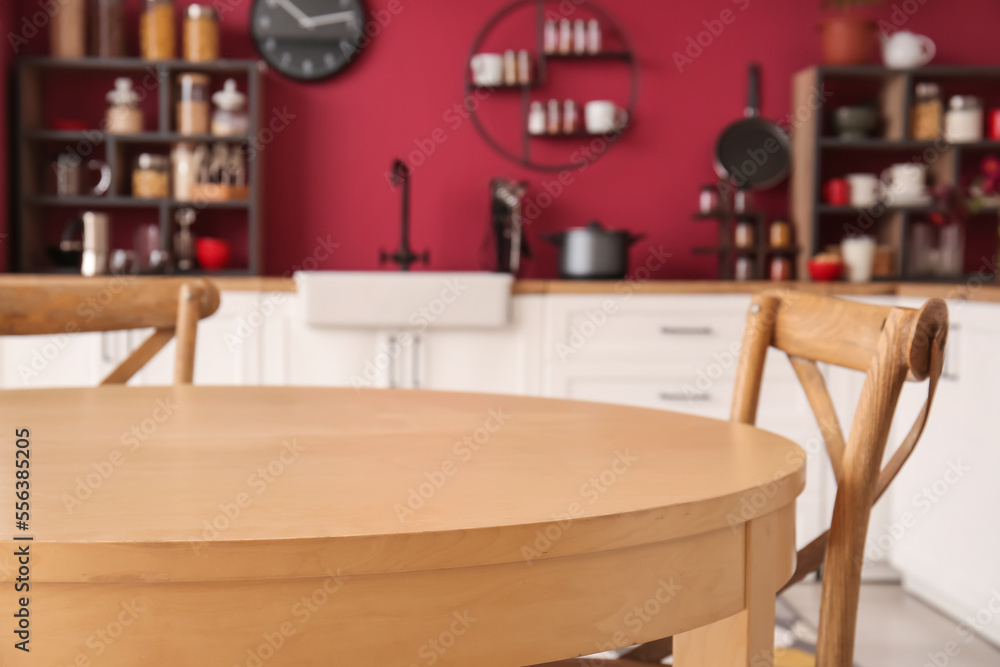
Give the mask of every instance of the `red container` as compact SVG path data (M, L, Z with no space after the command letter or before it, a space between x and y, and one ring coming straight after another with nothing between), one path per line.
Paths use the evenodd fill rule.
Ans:
M229 264L231 257L232 248L229 242L219 239L205 237L201 237L196 240L196 256L201 267L207 271L212 271L225 269Z
M850 189L848 181L843 178L835 178L827 181L823 189L824 197L828 204L839 206L847 205L850 200Z
M1000 140L1000 109L994 109L990 111L989 122L989 138L996 140Z
M845 268L845 264L842 262L818 261L813 259L808 262L808 268L810 275L814 281L821 282L832 282L840 279Z

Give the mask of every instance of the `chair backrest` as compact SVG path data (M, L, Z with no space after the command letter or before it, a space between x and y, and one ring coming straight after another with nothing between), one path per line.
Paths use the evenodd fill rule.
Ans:
M755 295L750 308L737 375L731 420L751 424L755 422L765 359L769 346L786 352L819 423L838 486L831 528L799 552L798 566L788 587L823 565L824 573L816 667L850 667L853 663L853 650L865 543L871 509L907 460L923 430L943 363L948 326L947 304L937 298L929 301L919 310L871 305L794 291L771 291ZM817 361L866 372L862 393L849 433L845 440ZM894 412L905 380L928 380L928 399L910 432L883 470L881 466Z
M0 336L63 334L153 328L153 334L103 380L102 384L121 384L126 382L176 335L177 342L174 377L175 384L187 384L193 381L194 354L198 321L216 312L220 303L219 291L211 282L204 279L118 276L97 278L65 277L9 276L0 285Z

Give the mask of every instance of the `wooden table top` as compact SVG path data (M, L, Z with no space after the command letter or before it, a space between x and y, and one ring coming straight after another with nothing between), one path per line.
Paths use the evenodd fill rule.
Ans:
M183 386L156 388L112 387L4 392L0 432L11 446L15 429L30 428L32 505L30 533L35 539L35 579L43 581L195 581L317 576L334 565L343 574L432 569L558 557L657 542L722 528L750 512L765 514L793 502L804 485L804 452L791 441L753 427L661 411L551 399L412 391L255 387L221 388ZM0 497L13 496L13 473L0 475ZM11 571L0 559L0 580L10 581Z

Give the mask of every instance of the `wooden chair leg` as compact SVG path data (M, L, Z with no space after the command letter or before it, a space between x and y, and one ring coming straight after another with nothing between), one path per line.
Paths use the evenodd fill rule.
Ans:
M187 284L181 286L179 303L178 321L176 333L177 345L175 363L175 384L189 384L193 382L195 348L199 318L199 305L202 294L201 288Z

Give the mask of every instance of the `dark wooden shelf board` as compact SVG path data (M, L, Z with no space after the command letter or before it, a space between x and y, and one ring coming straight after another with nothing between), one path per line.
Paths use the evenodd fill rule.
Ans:
M104 208L145 208L156 209L163 205L173 208L220 209L244 209L250 207L250 202L246 200L240 200L216 202L188 202L171 199L142 199L131 197L108 197L86 196L62 197L49 195L29 198L28 203L35 206L54 207L82 207L99 209Z
M543 56L546 60L557 61L578 61L582 62L593 61L622 61L627 62L632 60L634 56L632 52L615 50L611 51L603 51L595 54L587 53L582 54L574 53L565 54L559 53L550 53Z
M260 61L232 60L220 60L208 62L192 62L181 60L154 61L137 58L104 58L92 57L72 59L45 57L26 57L19 60L23 66L40 69L65 70L78 70L99 72L118 71L143 71L164 68L170 71L189 71L219 73L244 73L260 67Z
M938 141L910 140L889 140L876 138L859 140L844 140L834 137L824 137L820 139L819 144L822 148L848 150L881 150L890 151L895 150L899 151L910 150L922 151L928 148L937 147ZM991 139L974 142L965 142L950 144L948 145L965 150L1000 150L1000 140Z
M886 67L874 65L862 65L860 66L821 66L817 68L819 73L827 77L860 78L876 78L894 75L905 75L910 74L918 78L925 79L972 78L1000 78L1000 67L994 66L929 66L908 70L891 69Z
M130 134L107 134L100 130L92 129L75 131L51 130L34 130L26 133L27 139L35 141L54 141L58 142L87 141L103 142L107 140L111 140L121 143L176 143L183 142L206 143L245 143L249 138L245 136L185 135L174 132L146 132Z
M532 139L549 140L554 140L588 138L586 139L601 137L608 133L592 133L585 131L577 131L572 133L544 134L531 134L527 135ZM619 133L624 132L627 127L616 130Z
M825 204L816 205L816 212L822 214L845 215L854 215L864 213L875 207L840 206ZM888 212L935 212L945 210L936 204L928 205L904 206L884 206L884 210Z

